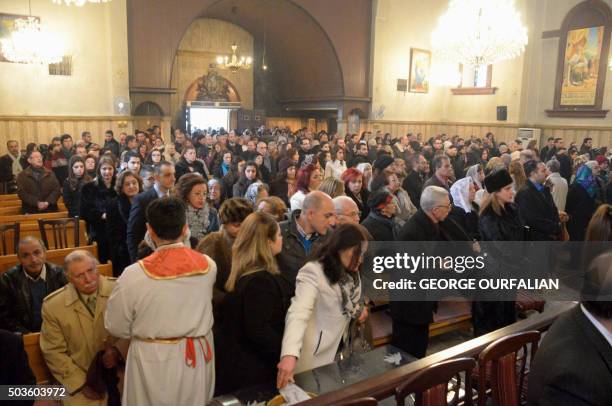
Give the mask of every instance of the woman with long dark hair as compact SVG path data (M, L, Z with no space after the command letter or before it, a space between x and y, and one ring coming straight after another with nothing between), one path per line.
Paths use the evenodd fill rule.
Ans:
M237 182L233 186L233 197L244 197L247 189L251 184L259 180L260 180L259 173L259 169L257 165L254 161L250 161L246 163L243 171L241 172L240 177Z
M333 177L340 180L342 175L347 168L347 165L345 159L345 152L343 148L335 147L332 153L332 161L329 162L324 166L325 170L325 177Z
M281 347L285 325L285 317L290 303L292 290L288 281L281 276L275 257L282 249L282 236L278 225L272 216L260 212L251 214L244 220L232 248L231 272L225 285L227 291L220 320L215 325L215 352L217 367L215 388L218 394L225 394L244 387L269 382L276 377L276 366L280 357ZM240 368L227 368L235 359L240 359Z
M356 224L345 224L338 227L331 235L326 244L322 244L313 252L312 261L306 263L298 272L294 297L287 313L281 351L281 360L278 365L277 386L282 388L293 378L293 374L333 362L345 333L349 330L351 322L363 323L369 314L361 299L361 282L359 271L370 235L363 226Z
M176 185L175 189L177 196L186 204L186 218L191 234L192 246L196 246L199 240L211 232L219 231L219 223L216 209L209 204L208 199L208 186L206 180L198 173L191 173L183 175Z
M90 239L98 244L98 255L101 263L106 263L110 256L109 247L106 230L107 216L107 209L109 202L117 196L115 189L115 163L111 156L103 156L100 159L97 171L97 176L93 181L83 186L81 198L81 217L86 221Z
M110 257L113 264L113 276L118 277L123 271L127 267L131 264L129 252L127 245L127 228L132 200L137 195L143 190L143 182L139 175L135 174L131 171L123 171L117 178L115 185L115 190L117 194L116 198L110 200L107 209L107 236L110 246Z
M85 160L79 155L73 155L69 162L69 172L68 177L65 181L63 187L63 199L68 211L69 217L75 217L80 215L81 193L84 185L93 179L85 173Z
M283 200L286 206L290 206L290 199L297 190L296 182L297 184L297 164L287 160L280 163L276 179L271 184L270 193L272 196L276 196Z

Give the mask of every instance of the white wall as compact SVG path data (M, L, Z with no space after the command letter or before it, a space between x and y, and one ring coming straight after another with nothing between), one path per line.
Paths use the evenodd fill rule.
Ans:
M49 76L47 66L39 66L0 62L0 115L104 116L115 115L113 101L115 97L120 96L129 99L129 89L126 0L115 0L106 4L88 4L83 7L54 5L51 0L32 0L32 14L40 17L42 24L65 40L67 48L73 57L72 76ZM15 14L28 14L28 2L24 0L1 0L0 5L0 13Z
M438 19L447 9L449 0L377 0L372 4L374 17L372 111L377 112L382 104L385 108L384 116L372 118L393 121L426 121L464 123L499 123L537 125L596 126L612 127L612 112L604 119L564 119L546 117L545 110L553 107L559 39L542 39L542 32L559 29L567 12L582 0L516 0L516 6L520 13L522 21L528 28L529 41L525 53L518 58L493 65L492 86L499 88L494 95L452 95L449 87L431 86L428 94L397 92L396 87L397 79L408 79L411 47L416 48L431 49L430 37L437 24ZM608 69L603 108L612 110L612 72ZM496 107L501 105L508 106L508 120L503 122L496 121ZM612 8L612 0L605 0Z

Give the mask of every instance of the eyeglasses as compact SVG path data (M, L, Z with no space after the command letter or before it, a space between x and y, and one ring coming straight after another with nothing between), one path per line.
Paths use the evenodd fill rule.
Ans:
M448 205L442 205L434 206L434 208L447 208L445 209L450 210L452 208L452 204L449 203Z

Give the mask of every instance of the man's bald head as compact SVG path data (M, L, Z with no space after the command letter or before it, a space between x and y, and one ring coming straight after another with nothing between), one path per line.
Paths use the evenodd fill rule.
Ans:
M357 224L360 220L360 211L357 205L354 200L347 196L339 196L333 199L333 201L339 225L340 224L352 223Z
M333 200L326 194L319 191L313 191L306 195L303 203L301 216L308 225L311 228L319 234L324 235L326 234L328 229L335 227L337 220Z

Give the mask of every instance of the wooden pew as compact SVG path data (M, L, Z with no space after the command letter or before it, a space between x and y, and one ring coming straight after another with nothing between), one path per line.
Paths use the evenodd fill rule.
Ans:
M19 201L19 199L18 194L1 194L0 197L0 202L15 201Z
M54 250L49 250L46 252L47 262L51 262L59 266L63 266L65 257L72 252L78 249L85 250L91 252L98 259L98 255L97 244L92 244L94 245L89 245L75 248L71 248ZM0 256L0 273L4 272L11 268L19 262L16 255L7 255L5 256Z
M16 205L4 206L0 206L0 216L5 216L22 215L22 207L20 203ZM58 207L59 211L64 212L68 210L63 202L62 203L58 203Z
M490 344L498 339L518 332L531 331L544 331L548 329L555 319L577 304L570 302L566 302L549 310L503 328L441 351L362 381L348 385L344 385L336 390L322 394L300 404L306 406L325 406L343 403L349 400L365 397L373 397L379 400L394 396L396 388L407 380L427 367L443 361L464 357L477 357L480 352Z
M27 236L32 236L41 239L41 233L37 222L32 223L28 222L20 223L20 238L23 238ZM87 245L87 239L86 225L84 221L80 219L79 224L79 245L83 246ZM69 245L73 246L75 245L74 236L74 227L68 225L67 230L67 240ZM7 233L11 241L7 241L7 249L12 253L13 247L13 231ZM53 245L54 241L52 236L52 232L48 229L47 233L49 241L49 244Z
M16 193L11 195L0 195L0 208L2 208L12 206L21 206L21 201ZM60 197L58 200L58 204L63 204L63 199L60 195Z
M462 299L455 301L443 301L439 302L438 309L434 316L434 320L429 327L429 336L432 337L447 333L452 331L463 330L469 331L471 327L471 302ZM391 317L386 311L382 310L372 311L370 315L370 319L372 326L373 345L376 347L390 343L392 332L392 324Z
M36 383L40 385L43 384L50 384L54 379L45 362L40 346L40 333L23 334L24 347L28 357L28 362L30 367L33 372L36 379Z
M0 224L9 223L19 222L23 224L27 222L32 223L37 223L38 219L50 219L67 218L68 216L67 211L57 211L59 212L33 214L0 216Z

